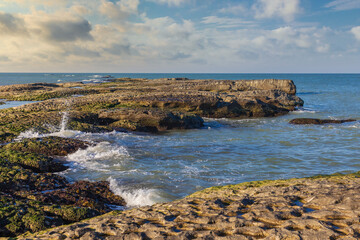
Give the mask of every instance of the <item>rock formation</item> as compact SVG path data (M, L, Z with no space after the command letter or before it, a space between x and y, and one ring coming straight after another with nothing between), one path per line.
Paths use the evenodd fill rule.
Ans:
M222 187L215 187L195 193L184 199L168 203L158 204L148 207L143 207L122 212L109 214L70 225L57 228L33 235L23 236L19 239L143 239L282 239L306 240L321 239L359 239L360 233L360 223L359 219L360 209L360 173L345 175L320 176L311 178L269 181L250 182Z
M301 125L312 124L316 125L331 124L339 124L349 122L354 122L358 120L353 119L337 120L327 119L323 119L305 118L297 118L292 120L288 123L292 124Z
M202 128L204 121L201 117L224 118L270 117L285 114L303 104L302 100L295 95L297 89L291 80L254 80L248 81L190 80L182 78L149 80L145 79L108 79L106 83L98 84L67 83L59 84L40 83L0 86L0 99L17 100L40 101L35 103L9 109L0 110L0 183L0 236L16 236L27 231L34 232L53 227L78 221L111 211L111 205L122 206L126 204L122 198L111 193L108 182L98 182L94 183L83 181L70 183L63 177L54 173L67 169L60 157L88 147L90 143L77 140L54 137L14 140L23 132L31 130L41 133L47 133L69 129L88 132L129 131L157 132L178 129ZM239 210L249 205L241 196L234 198L234 208L225 209L228 205L226 199L206 200L184 200L166 205L157 205L153 208L144 208L132 210L121 215L119 222L106 219L100 231L95 219L94 231L77 225L75 231L67 229L49 235L44 238L72 239L80 237L91 239L101 239L111 235L131 233L129 237L138 238L170 236L180 237L229 235L226 226L241 226L247 222L238 220ZM255 226L254 231L243 228L236 233L242 234L246 232L256 237L267 233ZM225 225L225 230L218 230L216 225L211 225L218 221ZM203 231L203 235L194 235L194 230Z

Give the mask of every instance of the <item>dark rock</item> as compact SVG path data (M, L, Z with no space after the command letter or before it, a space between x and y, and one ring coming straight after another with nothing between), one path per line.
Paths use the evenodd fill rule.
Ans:
M325 124L339 124L347 122L354 122L358 120L352 119L339 120L323 119L305 118L297 118L292 120L288 123L293 124L297 124L301 125L310 124L320 125Z
M126 204L123 198L114 194L109 188L109 183L104 181L98 182L79 181L69 185L63 189L56 190L42 194L35 195L36 200L49 204L69 205L81 207L87 207L98 211L103 213L107 212L111 210L108 205L126 206Z

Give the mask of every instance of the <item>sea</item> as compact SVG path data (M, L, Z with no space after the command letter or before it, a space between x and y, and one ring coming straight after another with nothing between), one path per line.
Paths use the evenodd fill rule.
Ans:
M85 179L91 181L108 180L112 190L126 200L129 207L148 205L182 198L194 192L213 186L219 186L257 180L298 178L324 174L360 172L360 74L222 74L120 73L0 73L0 85L42 82L55 83L81 81L85 83L106 81L105 76L155 79L169 77L185 77L191 79L224 79L228 80L251 79L292 79L297 87L297 95L305 101L304 106L284 116L269 118L247 119L205 119L205 128L192 130L173 131L157 134L112 132L98 134L66 130L66 124L71 115L64 113L62 123L52 135L63 136L95 142L94 146L84 150L80 150L66 157L69 169L61 174L73 181ZM290 125L289 121L294 118L357 119L357 121L337 125L333 124L321 125ZM17 106L26 103L20 102L8 102L0 108ZM21 134L21 137L41 136L35 132L29 131Z

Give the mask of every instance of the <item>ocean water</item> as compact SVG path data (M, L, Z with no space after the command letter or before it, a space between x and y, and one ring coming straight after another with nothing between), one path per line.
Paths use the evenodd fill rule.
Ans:
M109 75L116 77L145 77L150 79L162 77L186 77L194 79L254 79L273 78L294 80L299 95L305 102L304 107L282 117L238 120L222 119L206 119L205 127L201 129L169 132L161 134L122 133L116 132L101 134L96 134L70 131L66 130L66 117L72 117L64 114L64 121L52 135L71 137L96 142L95 146L67 156L69 170L61 173L72 180L87 179L92 181L108 180L114 192L124 197L129 206L149 205L154 203L174 200L211 186L234 184L248 181L312 176L318 174L346 173L360 171L360 121L341 124L316 126L310 125L292 125L288 123L291 119L302 117L337 119L352 118L360 120L360 74L111 74L5 74L0 74L0 84L7 84L37 82L80 81L84 80L95 81L102 81L102 76ZM37 136L32 132L22 133L23 137Z

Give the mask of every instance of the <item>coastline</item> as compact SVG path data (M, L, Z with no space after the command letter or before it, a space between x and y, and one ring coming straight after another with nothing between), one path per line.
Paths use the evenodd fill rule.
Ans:
M35 103L1 111L2 121L0 139L5 145L1 147L2 187L2 206L5 216L10 220L5 227L5 234L17 235L25 231L35 232L47 228L78 221L109 212L114 208L124 207L127 203L120 197L116 196L110 191L108 183L102 182L93 183L81 181L71 183L54 173L63 171L67 168L58 158L92 146L97 142L86 142L63 137L71 131L92 132L102 134L113 131L159 133L174 130L197 129L205 127L203 117L220 118L245 118L272 117L284 115L303 105L303 100L296 96L296 85L290 80L219 81L215 80L161 79L155 80L127 79L114 79L101 84L83 84L79 83L49 84L44 83L3 86L1 98L12 100L41 101ZM162 207L185 204L185 209L177 208L173 210L189 214L195 219L203 217L184 211L193 208L192 204L186 203L187 199L195 197L204 200L209 199L211 207L203 210L216 216L224 213L216 212L228 204L225 200L216 201L225 196L224 192L214 191L215 188L196 193L184 199L169 203L153 205L161 212ZM186 234L191 237L199 223L195 221L192 230L187 231L186 217L180 215L177 227L172 226L159 236ZM220 237L247 233L259 237L272 234L258 229L253 232L224 232L203 226L205 235L199 236ZM235 192L233 185L220 189L232 189L225 197L234 197L238 208L246 199L239 200L242 196ZM142 218L135 228L151 222L154 217L149 214L148 218ZM152 207L143 207L123 212L137 212L140 218L142 209L151 212ZM88 237L106 237L107 232L90 232ZM27 209L20 218L14 218L13 213L21 209ZM169 215L157 221L174 222L173 216ZM152 239L158 233L150 226L155 231L133 236L134 238L153 233ZM225 218L216 217L229 223L229 217L239 218L232 213ZM241 184L234 188L246 185L262 185L266 182ZM115 235L125 236L131 229L121 233L121 228ZM82 234L72 232L71 238L77 238ZM206 218L201 224L207 224L214 220ZM203 195L207 191L215 196L210 197ZM265 183L264 194L270 191ZM5 208L13 208L9 214ZM79 230L85 234L85 230L81 226ZM314 186L315 192L322 187ZM35 213L35 218L27 216ZM250 221L260 222L254 218ZM153 212L159 217L158 211ZM238 222L233 227L240 226ZM293 200L289 207L293 207ZM56 236L61 239L65 236ZM246 192L241 194L250 195Z
M67 226L47 230L39 233L19 236L19 239L112 239L116 238L133 239L244 239L272 239L276 238L289 239L337 239L346 237L346 239L358 239L360 232L360 223L358 217L360 210L359 202L360 198L360 172L350 174L337 174L325 176L316 176L308 178L250 182L227 186L209 188L191 195L183 199L168 203L156 204L152 206L137 208L120 212L114 212Z

